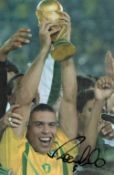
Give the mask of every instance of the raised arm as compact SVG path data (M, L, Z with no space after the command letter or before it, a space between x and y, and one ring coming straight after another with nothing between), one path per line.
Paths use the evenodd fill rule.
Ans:
M111 77L105 76L106 77L102 77L96 82L95 89L95 99L94 104L92 109L90 118L88 118L85 122L84 136L86 136L86 138L85 143L81 146L83 146L82 150L89 145L90 145L92 149L94 148L96 144L96 140L98 135L98 123L100 119L103 106L105 102L105 100L107 100L113 92L114 90L114 83Z
M31 30L26 28L22 28L20 29L14 34L5 42L4 42L0 48L0 116L1 118L3 114L4 115L7 102L7 91L6 93L7 89L7 73L5 60L6 62L8 55L10 52L15 50L30 42L30 37L32 36L30 31Z
M74 63L72 58L66 60L62 62L61 63L61 67L62 81L62 85L63 95L60 107L60 125L63 130L69 138L70 139L75 138L77 135L77 129L78 123L77 119L76 102L77 88L76 73ZM70 41L70 33L71 29L70 25L70 20L69 16L65 14L63 21L64 19L68 29L68 38Z
M13 128L15 133L18 137L22 137L26 130L26 125L29 120L31 105L33 98L35 98L35 97L40 80L44 65L48 53L51 45L51 35L61 29L58 28L60 27L55 27L51 32L50 29L53 25L53 24L47 21L45 23L44 22L40 28L39 35L40 33L40 41L41 45L40 48L40 52L37 56L33 62L31 66L24 76L21 80L18 86L14 89L12 97L14 99L14 103L20 105L20 107L15 109L14 112L21 115L23 118L22 125L17 128Z
M31 67L30 68L26 73L22 79L19 85L15 91L16 99L16 103L21 105L25 105L30 104L35 96L40 80L43 69L44 64L48 54L51 44L51 39L50 35L58 31L59 29L58 27L54 28L54 30L50 31L49 31L53 24L47 21L41 25L40 28L39 34L40 38L40 52L37 56L33 62Z
M24 45L30 42L30 37L32 36L30 31L31 30L26 28L22 28L20 29L14 34L4 43L2 45L0 48L0 119L1 117L0 122L0 136L2 136L2 134L5 129L8 125L8 119L5 114L6 107L7 103L7 76L6 63L5 63L7 59L8 55L10 52L22 47Z

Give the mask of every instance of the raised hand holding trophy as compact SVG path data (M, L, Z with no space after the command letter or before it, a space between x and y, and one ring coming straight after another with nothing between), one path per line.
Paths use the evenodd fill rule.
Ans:
M76 51L76 49L74 45L69 41L65 35L65 34L67 30L67 26L66 26L63 24L60 31L55 34L51 36L52 44L51 49L51 53L52 57L56 60L61 61L70 57L74 55ZM37 6L36 11L36 15L38 19L38 21L39 27L42 22L47 19L55 24L57 24L61 14L62 14L63 10L63 8L61 4L56 0L41 0L41 1Z

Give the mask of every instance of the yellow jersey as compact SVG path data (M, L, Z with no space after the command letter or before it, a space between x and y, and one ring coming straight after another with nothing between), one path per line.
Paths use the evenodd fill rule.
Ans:
M28 142L25 136L21 139L17 137L16 136L13 131L12 128L7 128L3 135L0 145L0 162L4 168L11 169L14 173L16 175L72 175L73 173L73 163L66 163L60 158L59 157L67 152L71 148L75 147L73 150L68 153L73 156L75 160L75 158L77 154L77 150L74 144L70 142L61 147L61 146L69 140L66 135L61 131L63 130L58 129L57 132L54 143L53 144L50 153L51 156L55 150L55 153L53 157L51 157L47 154L41 154L37 152L35 152L31 145ZM59 149L57 148L62 147Z

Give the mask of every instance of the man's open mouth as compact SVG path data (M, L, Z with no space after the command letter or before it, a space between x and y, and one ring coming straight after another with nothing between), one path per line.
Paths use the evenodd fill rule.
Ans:
M40 142L44 145L49 145L52 139L50 138L52 137L41 137L43 138L39 138Z

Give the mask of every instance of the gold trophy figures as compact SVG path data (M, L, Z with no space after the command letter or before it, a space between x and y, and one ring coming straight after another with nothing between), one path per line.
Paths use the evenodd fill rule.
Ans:
M66 36L67 28L64 24L61 28L61 30L53 35L51 35L52 44L51 49L51 54L54 59L60 61L69 58L69 57L74 55L76 50L74 45L71 42L67 41ZM41 0L41 1L37 6L36 11L36 15L38 19L39 27L42 22L47 19L55 24L57 24L58 21L61 14L62 11L63 13L63 8L61 4L56 0Z

